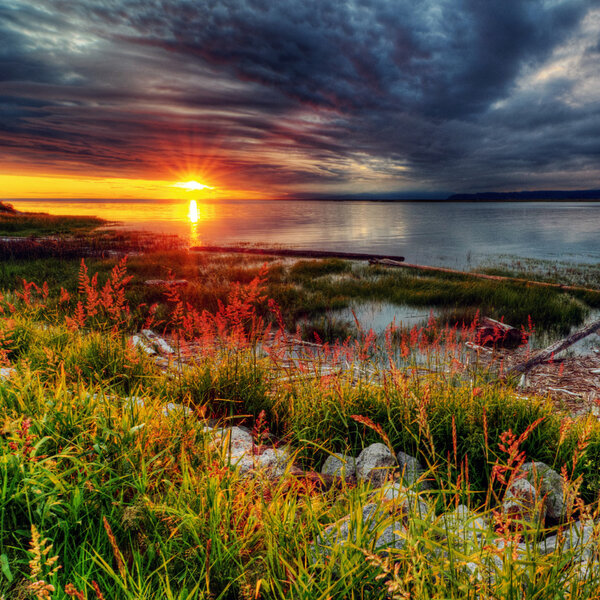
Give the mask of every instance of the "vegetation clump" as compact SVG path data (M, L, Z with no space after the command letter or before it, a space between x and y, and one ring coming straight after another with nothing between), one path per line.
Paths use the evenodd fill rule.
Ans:
M372 333L359 330L356 338L313 346L291 337L280 307L268 295L275 277L285 282L285 268L276 263L273 275L257 266L238 276L246 280L233 286L219 282L220 270L204 265L211 311L190 300L202 290L167 289L163 311L140 292L140 279L152 270L140 260L134 269L124 260L98 263L100 274L82 262L71 277L49 285L25 280L12 290L4 286L0 300L0 412L2 416L0 442L0 594L8 598L307 598L593 598L598 596L597 526L587 539L587 568L570 549L541 550L541 543L597 521L600 455L600 425L591 417L576 419L556 411L544 398L524 399L465 354L464 342L474 337L474 325L449 326L435 321L408 331L391 327L381 343ZM425 466L429 489L416 492L429 509L422 515L401 522L385 509L375 528L362 527L359 517L369 503L388 507L367 482L341 480L327 490L314 474L334 451L354 456L375 441L417 457ZM508 483L524 460L544 462L563 475L569 508L566 521L527 527L517 519L509 520L501 509ZM208 426L245 425L254 431L256 445L285 443L292 449L296 465L275 479L266 470L244 475L225 446L216 444ZM484 521L489 543L478 544L449 533L445 515L462 504ZM156 358L134 344L132 334L147 326L167 333L174 354ZM314 552L322 533L345 518L350 543L334 544L328 553ZM298 277L354 276L355 272L336 265L298 266ZM403 543L380 551L375 544L379 531L395 526ZM186 254L173 254L178 276L198 267ZM224 256L220 267L240 268Z

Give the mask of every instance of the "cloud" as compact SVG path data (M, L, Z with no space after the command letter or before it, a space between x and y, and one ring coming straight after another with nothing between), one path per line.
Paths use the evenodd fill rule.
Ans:
M5 163L75 171L88 169L134 176L177 169L177 163L211 166L220 178L292 191L395 189L439 189L462 191L555 183L561 187L581 187L561 165L568 163L591 186L598 182L598 171L592 166L597 154L597 104L587 100L599 92L595 71L600 34L600 13L589 0L505 0L500 4L473 0L351 0L345 3L331 0L216 0L210 3L193 0L42 0L33 7L20 0L10 0L0 11L0 36L11 41L0 54L0 157Z

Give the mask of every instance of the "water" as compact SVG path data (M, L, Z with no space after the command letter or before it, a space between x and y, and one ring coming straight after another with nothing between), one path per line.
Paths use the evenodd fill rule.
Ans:
M258 245L280 245L288 247L403 255L407 262L457 268L473 267L498 255L588 263L600 263L600 202L504 202L482 203L331 201L197 201L195 215L188 201L97 201L11 200L17 209L65 214L96 215L107 219L121 221L121 227L182 235L193 245L210 243L223 244L246 242Z

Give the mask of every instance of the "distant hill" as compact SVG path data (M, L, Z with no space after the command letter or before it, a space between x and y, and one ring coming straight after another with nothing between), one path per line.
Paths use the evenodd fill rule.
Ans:
M573 190L569 191L559 190L539 190L535 191L505 192L491 192L468 194L455 194L448 197L447 201L505 201L509 200L520 201L529 200L533 201L538 200L554 201L575 200L600 200L600 190Z

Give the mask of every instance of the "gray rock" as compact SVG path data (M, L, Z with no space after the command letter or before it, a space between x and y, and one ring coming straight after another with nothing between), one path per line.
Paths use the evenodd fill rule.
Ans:
M521 468L527 479L536 489L541 497L546 497L546 516L551 519L557 521L565 519L567 508L564 495L565 483L563 477L543 462L530 462L524 464Z
M321 474L329 476L338 476L346 478L353 477L356 472L356 459L351 456L338 453L334 453L327 458L321 470Z
M257 458L256 462L258 467L267 468L273 477L281 477L286 471L292 459L289 449L283 447L281 448L268 448L259 456Z
M160 353L171 355L176 353L171 346L161 337L156 334L156 333L149 329L143 329L141 332L148 342L157 349Z
M597 582L600 577L600 563L596 560L584 559L573 564L573 575L578 581L592 583L597 587Z
M370 546L377 550L385 548L401 548L406 544L403 534L406 530L402 521L395 521L383 528L388 516L386 512L381 510L381 504L373 503L364 506L361 513L357 518L353 515L349 515L327 527L317 539L314 547L319 555L329 555L333 547L349 545L365 546L362 542L367 541Z
M188 407L177 403L170 402L162 407L162 415L167 416L176 415L182 413L186 415L190 415L194 412Z
M457 536L467 541L479 542L483 538L491 535L491 529L485 519L473 512L465 505L460 505L453 511L442 515L440 519L440 525L446 534L453 536Z
M252 453L254 444L253 439L250 433L239 427L227 428L214 430L216 445L223 445L227 447L229 452L233 455L243 452Z
M486 582L490 585L494 585L498 575L503 569L503 560L498 556L491 553L487 553L481 557L482 559L480 563L470 562L465 563L464 566L465 570L477 581L482 582Z
M594 530L595 528L593 524L586 524L578 521L570 527L562 532L560 539L555 535L550 536L538 544L540 554L549 554L558 551L571 551L583 560L587 560L598 554L598 541L594 536Z
M406 543L405 533L406 529L401 521L395 521L394 523L383 530L377 537L375 541L374 548L377 550L392 548L396 549L400 549L404 547Z
M239 470L239 475L245 475L255 470L257 465L256 459L257 458L245 452L242 452L238 454L233 454L229 456L230 466Z
M374 486L379 487L389 478L397 467L396 459L385 445L380 443L376 443L369 446L363 450L357 459L356 464L356 472L357 478L370 481Z
M416 458L401 451L396 454L396 456L402 478L403 485L407 487L415 485L419 482L419 487L426 489L430 486L429 482L418 481L423 477L426 471Z
M539 500L535 489L527 479L523 478L514 481L507 493L503 505L503 509L505 513L518 520L532 524L536 524L544 520L545 514L545 503Z
M227 455L230 465L235 468L239 469L239 474L244 475L259 470L267 470L269 475L273 477L281 477L286 471L292 459L289 449L285 448L269 448L259 455L255 455L252 450L243 446L239 446Z
M9 379L16 374L16 369L9 367L3 367L1 368L0 369L0 380Z
M156 355L156 351L145 343L139 335L133 335L131 339L134 347L141 349L144 353L150 356Z
M409 518L412 516L417 516L421 519L431 512L428 505L413 491L405 488L398 482L385 484L378 492L377 497L391 504L394 514L400 514L405 518Z

